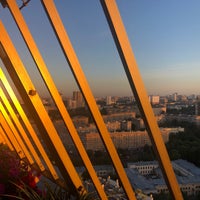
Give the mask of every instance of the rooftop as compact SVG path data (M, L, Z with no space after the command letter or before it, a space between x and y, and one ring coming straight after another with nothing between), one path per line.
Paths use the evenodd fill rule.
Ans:
M166 185L162 174L158 164L157 161L153 161L147 162L143 161L143 162L130 163L128 164L128 168L126 168L126 172L130 180L132 185L135 189L139 189L143 191L143 192L147 194L152 193L157 193L157 187L160 186L164 186ZM181 185L185 185L189 184L196 183L200 184L200 168L197 167L193 164L185 160L183 160L179 159L179 160L172 161L172 165L176 175L179 184ZM143 175L135 168L132 167L135 166L148 166L152 165L156 166L153 173L149 173L148 175Z

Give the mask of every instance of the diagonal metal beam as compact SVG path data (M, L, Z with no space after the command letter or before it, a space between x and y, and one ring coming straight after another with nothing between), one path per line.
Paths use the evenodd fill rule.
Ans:
M47 112L44 107L40 98L36 91L34 86L25 68L4 27L1 21L0 22L0 56L20 95L27 106L34 119L36 124L45 143L52 157L55 161L71 193L75 195L80 195L86 191L81 180L59 136Z
M79 136L75 127L68 113L60 95L54 83L42 57L30 32L28 27L16 3L16 1L10 0L6 0L9 9L15 20L18 27L30 52L47 87L63 119L64 123L69 131L69 132L76 147L88 172L92 179L92 180L101 199L107 199L106 195L102 187L95 171L88 156Z
M171 191L173 197L178 200L183 199L181 192L168 155L165 145L161 136L160 131L158 127L157 122L150 104L148 98L141 76L139 72L137 64L127 35L115 0L101 0L101 3L106 16L114 39L120 56L130 84L132 90L139 105L140 111L143 116L144 121L150 137L152 144L156 153L163 173L168 187Z
M15 150L17 153L19 157L19 158L24 159L25 157L25 155L21 147L15 137L7 122L2 113L1 111L0 113L0 119L1 125L3 129L4 133L6 133L7 136L15 149Z
M5 138L4 137L1 131L1 128L0 131L0 144L6 144Z
M0 133L4 139L7 145L11 151L14 151L14 148L12 144L9 140L9 139L5 133L4 129L2 127L0 123Z
M0 67L0 80L5 88L10 98L11 98L14 105L16 109L20 115L21 118L24 124L32 138L35 143L35 144L40 152L40 153L46 164L54 180L60 179L52 164L49 158L37 135L24 111L17 98L8 81L2 69Z
M109 133L101 115L93 95L90 88L88 84L85 76L78 59L74 50L61 19L53 1L54 0L44 0L40 1L43 3L45 9L53 28L61 47L66 58L73 73L79 87L82 92L88 106L91 112L98 129L101 137L104 143L108 153L109 154L118 175L122 183L125 192L129 198L133 200L136 199L130 183L125 172L116 150Z
M39 156L31 142L27 135L27 134L21 124L16 114L12 108L12 107L6 97L1 87L0 88L0 96L2 101L9 113L10 118L12 118L12 120L21 136L21 137L26 144L29 152L31 152L31 153L37 164L40 170L43 171L45 170L45 168Z
M1 101L0 102L0 110L2 113L9 126L15 137L17 141L21 147L30 165L33 165L34 163L33 157L32 156L28 150L28 149L21 137L18 131L15 127L15 126L10 118L10 117L3 105Z

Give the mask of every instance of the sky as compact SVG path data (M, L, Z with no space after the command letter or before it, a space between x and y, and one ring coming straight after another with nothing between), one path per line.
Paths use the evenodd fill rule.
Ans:
M123 21L143 80L148 94L159 95L166 95L174 93L189 95L192 94L200 94L200 20L200 0L170 0L166 1L146 0L117 0L117 4ZM66 1L54 0L56 5L78 58L92 91L95 96L131 96L132 94L124 69L119 56L101 5L99 0L64 0ZM56 39L40 1L38 0L31 0L28 5L22 9L24 17L45 61L46 64L59 91L65 96L71 96L73 91L78 88L65 58ZM36 88L43 96L47 91L35 65L10 14L8 9L0 6L0 19L4 24L28 72L31 76L33 82ZM16 0L20 5L22 1ZM0 66L4 65L0 62Z

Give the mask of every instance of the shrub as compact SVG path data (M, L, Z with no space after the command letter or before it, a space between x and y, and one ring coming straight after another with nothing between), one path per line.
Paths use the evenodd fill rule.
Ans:
M36 184L36 179L39 175L32 170L28 164L20 159L16 153L16 152L11 151L6 145L0 144L0 195L8 194L11 195L15 194L14 195L18 192L18 188L15 187L15 184L20 186L24 184L25 184L29 187L36 190L37 189Z

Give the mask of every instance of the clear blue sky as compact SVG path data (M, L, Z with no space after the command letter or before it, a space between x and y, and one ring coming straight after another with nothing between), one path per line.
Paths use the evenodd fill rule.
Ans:
M174 0L160 1L138 0L118 0L117 3L119 7L139 68L147 90L149 94L154 94L165 95L176 92L180 94L200 94L200 0ZM67 31L92 90L95 96L117 95L116 96L132 95L126 76L109 29L102 9L99 0L64 0L66 1L55 0L55 2ZM41 4L39 0L31 0L27 7L23 8L22 11L30 29L60 92L67 96L71 96L73 90L77 89L74 79L53 33ZM0 8L0 18L5 25L20 55L33 79L37 89L43 92L45 88L39 79L39 75L33 62L10 15L8 9Z

